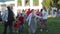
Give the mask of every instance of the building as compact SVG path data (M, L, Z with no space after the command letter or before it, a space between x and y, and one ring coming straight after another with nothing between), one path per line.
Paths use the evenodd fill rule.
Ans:
M42 3L43 0L38 0L38 1L38 5L36 6L34 6L34 1L37 1L37 0L29 0L29 5L26 6L25 3L26 5L25 1L27 0L21 0L22 5L20 6L16 5L19 7L16 8L21 9L29 9L27 8L34 9L41 9L43 7L41 3ZM17 1L18 1L19 0L17 0ZM18 2L17 3L18 5Z
M9 5L13 6L14 9L13 10L15 14L17 10L14 8L18 7L15 5L17 5L16 2L18 1L14 0L0 0L0 8L6 8L7 5Z

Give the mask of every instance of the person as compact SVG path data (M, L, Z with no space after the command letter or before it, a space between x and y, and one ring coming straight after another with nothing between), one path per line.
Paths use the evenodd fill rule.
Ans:
M40 14L39 9L37 9L36 15L39 16Z
M40 13L38 8L36 11L36 15L39 16L40 16ZM39 18L37 18L37 21L39 25Z
M27 18L31 12L29 8L26 12Z
M36 28L37 24L36 19L38 16L34 13L34 9L30 10L32 11L30 14L27 19L28 25L29 29L28 27L29 33L30 34L35 34L36 30ZM39 18L41 18L40 16Z
M40 30L42 33L42 30L44 26L43 22L43 18L39 19L40 20L39 27L40 25ZM42 13L43 9L41 9L40 14L41 18L42 17Z
M20 15L20 11L18 11L17 14L16 18L18 18Z
M18 29L18 34L20 31L21 33L24 28L24 17L22 13L21 12L21 16L18 17L18 21L20 22L20 25Z
M10 33L10 34L14 34L13 33L12 29L13 31L12 25L13 27L14 15L14 14L11 8L10 9L10 4L8 7L7 5L7 10L3 11L3 14L2 19L4 23L4 30L3 34L6 34L7 28L9 25Z
M25 20L27 18L27 16L24 9L23 8L22 13L24 17Z
M60 17L60 8L57 13L57 17Z
M42 13L43 23L45 27L46 31L47 32L48 32L48 28L47 23L48 13L45 7L44 6ZM44 26L43 28L39 31L43 31Z
M0 21L2 21L2 17L1 12L0 10Z
M25 10L23 8L22 13L24 17L25 15Z
M5 9L7 8L2 8L2 22L4 25L4 30L3 34L6 34L7 25L8 17L8 10Z
M25 0L25 4L29 3L28 2L28 0Z

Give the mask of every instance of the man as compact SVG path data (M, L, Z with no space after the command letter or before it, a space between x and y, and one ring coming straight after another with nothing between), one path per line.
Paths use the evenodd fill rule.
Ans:
M2 8L1 10L2 7L0 5L0 23L2 20L2 16L1 18L2 14Z
M46 31L47 32L48 32L47 21L48 14L46 9L45 8L44 6L42 13L43 23L45 27ZM43 31L43 27L42 29L39 31Z
M0 10L0 21L2 21L1 12Z
M13 33L12 29L13 31L12 25L13 27L14 15L10 6L7 6L7 10L3 11L3 14L2 19L4 23L4 30L3 34L6 34L7 28L9 25L10 33L10 34L14 34Z

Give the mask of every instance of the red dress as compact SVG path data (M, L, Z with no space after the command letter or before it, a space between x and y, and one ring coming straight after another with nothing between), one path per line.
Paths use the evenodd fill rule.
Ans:
M14 25L14 29L18 29L20 25L19 23L21 23L19 21L15 21Z
M20 25L24 24L24 18L25 17L21 16L18 18L19 19L15 21L14 25L14 29L18 29Z

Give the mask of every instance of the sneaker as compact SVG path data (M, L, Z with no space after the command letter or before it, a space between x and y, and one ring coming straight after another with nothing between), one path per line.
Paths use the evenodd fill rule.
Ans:
M48 32L48 30L45 31Z
M31 34L30 32L29 34Z
M15 32L14 30L13 32Z
M40 29L41 33L43 30L44 29Z
M18 34L20 32L16 31L17 33Z

